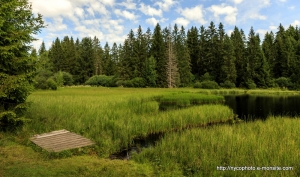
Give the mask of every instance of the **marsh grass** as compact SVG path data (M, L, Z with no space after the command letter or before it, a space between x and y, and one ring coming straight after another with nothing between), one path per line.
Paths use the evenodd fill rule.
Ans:
M154 169L168 172L175 168L180 168L184 176L300 176L300 170L299 160L300 156L300 141L298 137L300 130L300 121L297 119L293 119L277 117L278 118L271 117L265 121L257 121L249 123L243 123L231 126L226 125L213 127L205 129L194 129L166 135L154 148L144 150L133 158L140 163L146 162L148 163L152 162ZM230 166L235 167L247 166L262 167L293 167L292 171L269 171L265 170L245 171L218 171L216 166L221 166L226 167ZM154 162L161 161L158 167Z
M189 126L190 127L206 124L210 122L226 121L234 118L234 114L229 107L221 105L205 105L167 112L163 112L159 111L159 105L154 98L166 94L168 95L174 93L181 92L181 90L155 89L137 89L115 88L111 89L105 88L63 88L57 91L38 91L32 94L28 99L33 103L27 115L32 121L23 128L23 132L28 136L34 135L61 129L65 129L82 135L96 142L95 150L99 156L106 157L110 154L127 147L131 145L134 138L140 137L159 132L165 132L182 129ZM213 98L215 97L205 95L205 99ZM217 98L222 98L218 95Z
M162 96L158 99L159 105L160 110L166 110L173 109L184 108L195 105L210 104L219 104L224 102L225 100L223 96L211 95L202 94L196 93L172 93L174 94L170 94Z

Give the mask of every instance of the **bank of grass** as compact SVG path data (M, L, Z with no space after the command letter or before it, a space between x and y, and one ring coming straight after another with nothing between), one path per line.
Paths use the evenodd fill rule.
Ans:
M189 93L183 92L185 93L180 92L178 93L176 93L164 95L160 98L158 99L159 103L159 107L161 110L176 109L180 108L184 108L195 105L212 104L222 104L225 100L223 96L213 95L202 94L196 93Z
M185 109L163 112L159 111L158 103L152 98L165 94L170 94L170 90L166 89L129 89L121 88L117 89L99 88L66 88L55 92L48 91L36 92L29 97L29 101L31 101L32 105L27 115L32 119L32 122L23 128L24 135L29 136L61 129L65 129L82 135L96 142L95 150L101 157L106 157L110 154L128 146L134 138L147 135L152 133L173 131L195 126L204 125L210 122L223 122L229 120L233 120L234 116L233 112L229 107L222 105L205 105L198 107L192 107ZM176 89L171 92L178 92ZM202 95L206 98L208 95Z
M300 166L299 162L300 156L300 139L298 138L300 131L300 123L299 119L293 119L278 117L271 117L266 121L257 121L249 123L243 123L231 126L227 125L217 126L205 129L194 129L166 135L157 145L155 148L145 150L140 154L134 156L134 160L141 163L152 163L156 174L170 173L175 169L181 169L182 175L189 176L300 176ZM227 166L238 167L291 167L294 169L288 171L280 170L252 170L246 171L217 170L218 166L229 167Z
M27 99L33 103L27 115L32 121L14 134L0 133L0 176L184 176L212 176L265 176L299 176L299 166L296 162L299 157L299 141L295 137L299 132L299 124L296 119L280 120L237 125L232 127L224 125L202 130L203 126L198 130L187 130L186 127L196 127L200 125L205 125L209 122L216 122L225 121L234 117L232 110L222 105L204 105L185 109L160 112L158 108L158 103L152 99L162 95L183 92L201 92L207 94L213 94L208 90L203 90L186 88L182 89L145 89L77 87L75 88L61 88L57 91L36 91ZM50 158L31 144L29 138L34 135L59 129L65 129L83 135L97 143L90 150L80 155L69 156L66 151L67 157ZM134 155L130 161L108 160L108 155L131 143L132 138L157 132L166 132L165 138L161 140L157 147L143 150L141 154ZM268 171L254 172L243 172L217 171L216 166L225 166L226 163L232 166L275 166L293 166L295 171L283 172L272 172ZM173 131L183 129L183 133L174 133ZM230 92L230 89L225 89L221 92ZM243 89L237 92L245 92ZM281 92L277 90L271 93ZM262 90L261 93L269 91Z
M46 177L50 176L61 177L76 176L80 177L90 176L88 177L109 176L122 176L120 177L139 176L150 177L154 176L153 170L151 165L145 164L139 164L133 161L114 160L112 161L108 159L100 158L94 155L89 155L73 156L69 158L51 159L47 159L41 154L36 152L30 147L25 146L17 144L11 141L6 140L6 145L0 145L0 176L7 177L39 177L41 176Z

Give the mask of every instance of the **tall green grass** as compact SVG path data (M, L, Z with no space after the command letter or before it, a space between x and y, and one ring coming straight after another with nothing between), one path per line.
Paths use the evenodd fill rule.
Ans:
M38 134L60 129L66 129L73 132L78 133L91 139L96 142L96 150L100 156L107 156L111 153L118 151L121 148L125 148L132 143L132 140L137 137L144 136L151 133L164 132L181 129L188 127L200 125L204 125L211 122L225 121L234 117L232 110L226 106L220 105L206 105L167 112L160 112L158 103L152 98L164 94L169 94L170 90L166 89L128 89L118 88L114 89L102 88L64 88L57 91L39 91L32 94L29 98L32 104L27 116L32 119L31 123L26 125L23 129L27 136L31 136ZM173 92L177 90L171 90Z
M165 95L160 98L159 99L159 108L162 110L172 109L189 107L190 106L194 105L209 104L219 104L224 102L225 100L223 96L213 95L208 95L196 93L175 93L171 94Z
M142 163L145 162L153 164L157 174L170 173L174 169L180 169L181 175L190 176L300 176L300 140L298 136L300 132L300 121L296 119L280 118L282 117L275 118L271 117L266 121L259 121L248 123L237 124L232 126L227 125L217 126L206 129L193 129L178 133L167 134L158 144L155 148L145 150L140 154L134 156L135 161ZM217 170L217 166L228 167L272 167L276 166L281 167L294 167L291 171L253 170L245 171Z

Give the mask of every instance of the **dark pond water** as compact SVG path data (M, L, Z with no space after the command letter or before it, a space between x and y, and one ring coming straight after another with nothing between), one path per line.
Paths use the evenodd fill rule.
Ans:
M300 96L268 96L248 95L225 95L225 104L232 108L235 114L237 114L239 118L248 121L250 120L261 119L265 120L270 114L275 116L280 115L285 115L293 117L300 115Z

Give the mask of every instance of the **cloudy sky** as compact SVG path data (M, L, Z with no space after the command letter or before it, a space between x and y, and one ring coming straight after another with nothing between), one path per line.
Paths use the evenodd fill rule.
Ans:
M252 25L255 31L263 36L266 31L272 31L276 32L280 23L287 28L289 25L300 26L300 0L29 0L32 4L34 13L38 13L42 14L47 25L49 25L36 37L40 40L32 44L38 49L42 41L45 41L47 49L58 36L61 40L65 36L73 36L73 38L92 37L96 36L100 39L102 47L107 41L111 45L113 42L122 43L131 29L135 31L140 24L144 31L149 27L153 33L154 26L158 23L163 27L176 24L180 26L183 25L187 30L192 26L200 27L203 24L206 28L212 20L217 25L221 22L223 23L227 33L231 32L235 26L243 29L247 35Z

